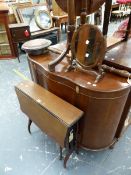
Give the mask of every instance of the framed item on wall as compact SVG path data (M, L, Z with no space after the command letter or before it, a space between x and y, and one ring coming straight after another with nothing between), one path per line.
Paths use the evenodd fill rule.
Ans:
M33 4L30 2L26 2L24 3L15 3L11 4L10 8L11 8L15 17L17 23L21 23L21 21L18 14L17 9L20 7L27 7Z
M52 18L50 14L48 14L50 13L44 10L38 10L37 12L36 10L35 16L35 20L36 24L40 27L38 28L44 29L48 29L52 27Z
M30 32L35 32L41 30L41 29L37 24L35 20L35 15L37 11L42 10L48 11L47 6L45 5L29 5L31 6L26 7L28 6L24 7L20 7L17 9L20 19L21 22L27 23L30 27Z

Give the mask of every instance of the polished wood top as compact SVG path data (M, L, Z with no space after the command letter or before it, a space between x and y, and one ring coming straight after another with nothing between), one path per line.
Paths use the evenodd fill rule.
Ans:
M30 26L26 23L17 23L13 24L9 24L9 28L16 28L22 27L26 27Z
M98 10L105 1L106 0L91 0L93 1L86 0L88 2L86 2L87 6L87 14L90 14ZM82 1L86 1L84 0L74 0L75 4L75 9L76 15L77 15L79 16L81 12L82 8L82 4L85 3ZM57 4L61 7L59 8L62 8L63 11L67 12L67 0L62 1L64 0L56 0Z
M105 57L104 59L104 63L115 67L119 69L124 69L130 72L131 72L131 39L128 39L128 41L124 41L120 43L116 46L109 50L108 49L108 47L113 47L110 45L117 43L115 42L120 40L119 39L117 40L113 39L109 37L107 40L107 51L108 50ZM49 49L52 50L57 53L61 53L64 49L66 46L66 42L62 42L64 43L57 44L50 47ZM70 52L67 56L71 56Z
M113 37L109 36L111 37L107 37L106 41L107 43L107 50L109 50L113 48L115 47L113 46L119 45L122 41L122 39L121 38L117 38ZM54 45L50 47L51 50L55 50L57 53L61 53L64 49L66 46L66 42L65 41L58 44Z
M123 93L119 94L120 91L130 87L131 86L127 83L127 79L115 75L110 73L106 73L102 79L96 84L94 82L96 78L96 76L91 74L92 73L88 73L90 74L82 72L79 70L74 70L67 72L66 72L68 64L67 59L66 57L60 64L58 64L55 68L55 72L50 72L48 68L48 63L53 60L57 58L60 55L56 53L54 53L50 51L51 52L46 53L42 55L35 56L29 55L29 60L30 58L32 62L34 62L41 67L41 69L45 71L45 74L49 74L52 79L54 75L56 77L54 78L61 81L63 81L59 79L63 79L65 80L61 83L65 83L68 87L68 84L70 87L70 83L72 83L79 86L79 88L85 89L89 89L89 90L91 94L95 92L97 93L99 90L99 94L101 98L102 96L102 91L104 95L104 92L112 93L117 90L116 95L121 96L122 94ZM112 94L111 96L113 96Z
M123 39L121 38L117 38L112 36L108 36L107 39L107 50L109 50L113 48L117 45L121 43Z
M51 113L52 113L52 115L58 119L66 125L69 126L71 126L82 117L83 113L84 112L80 110L74 106L65 101L54 94L50 92L44 88L31 81L27 80L24 81L20 83L16 86L16 89L19 89L23 93L28 96L30 97L43 108Z
M128 41L123 42L106 53L105 59L105 63L108 64L109 64L118 68L124 69L129 71L131 74L131 39L128 39Z

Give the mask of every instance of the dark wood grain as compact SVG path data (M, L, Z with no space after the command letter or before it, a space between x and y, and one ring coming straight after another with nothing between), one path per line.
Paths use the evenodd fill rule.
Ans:
M108 72L104 77L98 84L94 85L95 77L90 75L91 74L86 74L78 70L74 71L66 72L65 71L68 65L66 58L59 64L55 68L55 72L50 72L48 69L48 63L53 60L60 55L50 52L46 54L39 56L29 56L29 62L31 62L33 71L35 71L35 75L37 80L37 83L44 87L50 91L73 105L84 111L84 116L80 123L79 136L79 140L80 146L88 148L93 150L97 150L108 147L113 144L116 138L116 133L123 111L130 89L130 87L125 78L120 77L112 74Z
M104 17L103 30L103 35L106 36L107 36L108 31L108 27L110 19L110 16L112 4L112 0L106 0L105 8Z
M90 14L94 12L100 8L101 6L105 1L106 0L91 0L93 1L86 0L87 2L87 14ZM74 0L75 2L75 12L77 16L78 14L78 17L81 13L81 12L83 1L86 1L84 0ZM64 0L56 0L56 1L58 4L63 10L63 11L67 12L67 0L62 1Z
M106 53L106 55L104 63L117 68L124 69L130 72L131 74L131 39L128 39L128 41L123 42L117 46Z

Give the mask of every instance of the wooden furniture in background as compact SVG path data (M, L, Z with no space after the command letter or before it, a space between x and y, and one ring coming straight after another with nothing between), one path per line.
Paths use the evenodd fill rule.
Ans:
M118 10L119 8L119 4L117 3L113 4L112 4L111 8L113 9L111 10Z
M46 30L44 30L33 32L31 33L31 37L32 39L36 38L43 37L52 41L52 43L55 44L59 42L60 40L60 31L58 27L54 27ZM52 34L54 34L56 39L55 38L55 42L53 41L52 40Z
M82 1L78 0L74 0L74 2L75 6L73 6L70 7L73 9L73 7L75 8L76 16L79 16L81 13L81 9L84 7L82 7L85 2L86 6L86 8L85 6L87 14L90 14L98 10L102 5L105 1L106 0L91 0L93 1L86 0ZM68 8L68 6L67 8L69 2L67 1L69 0L63 0L65 1L60 0L56 0L56 1L59 6L63 11L68 12L68 16L69 15Z
M47 8L47 6L43 5L31 5L27 6L22 6L18 8L17 9L20 19L21 22L23 23L23 22L28 24L30 28L31 36L31 38L35 38L41 36L41 37L45 37L46 35L47 39L50 38L51 35L55 33L57 39L55 40L57 40L55 44L60 40L60 31L58 27L53 27L53 25L50 29L44 30L42 30L37 24L35 20L35 12L38 10L46 10Z
M16 24L10 24L9 27L13 43L15 44L15 51L19 62L20 62L19 55L18 44L21 43L22 43L30 39L31 35L30 32L29 25L28 25L24 23L20 23Z
M40 29L35 21L35 13L39 10L47 10L47 6L43 5L32 5L34 4L26 6L21 6L17 8L17 10L20 20L21 23L27 23L30 27L30 32L34 32L42 30Z
M117 10L112 11L111 13L112 17L115 17L116 19L116 23L117 21L117 19L121 18L122 16L123 18L123 12L120 6L119 5L119 9Z
M104 60L104 63L108 65L113 66L117 68L126 70L130 72L131 74L131 39L128 39L128 41L125 41L120 44L114 48L113 48L107 52Z
M64 24L65 26L65 33L66 31L67 26L68 16L67 15L59 16L54 16L53 14L52 18L53 16L53 21L55 26L60 28L61 31L62 28Z
M128 10L126 5L124 4L119 4L119 9L115 10L112 10L111 13L112 17L115 17L116 19L116 23L117 21L117 19L127 16L130 14L129 10Z
M0 9L0 59L2 59L9 58L9 59L14 57L16 56L15 53L13 44L9 29L8 24L9 24L8 13L8 8L5 4L1 4Z
M19 42L26 41L30 39L30 32L29 25L25 23L22 23L18 24L11 24L9 25L9 29L10 29L13 42L17 42L18 43Z
M68 14L62 10L57 4L55 0L52 0L52 7L53 15L56 16L63 16Z
M12 24L17 23L16 19L13 13L10 13L8 14L9 18L9 24Z
M53 17L52 15L54 22L55 26L61 28L62 28L64 23L65 26L65 33L66 31L66 26L68 21L68 17L67 13L64 12L57 4L55 0L52 0L52 13Z
M107 39L107 51L115 47L121 43L122 43L123 39L122 38L118 38L113 36L108 36Z
M62 148L66 148L66 155L64 159L64 166L66 169L66 163L69 158L69 157L73 151L77 149L77 140L78 122L81 117L82 117L83 113L82 111L65 101L33 82L31 81L24 81L16 86L15 88L19 101L21 109L29 118L29 120L28 129L31 134L30 128L32 121L43 131L49 136L53 138L60 146L60 161L62 158Z
M33 4L30 2L26 2L24 3L14 3L10 5L10 9L11 9L15 17L17 23L21 23L20 18L17 12L17 8L25 6L24 7L28 6L27 7Z

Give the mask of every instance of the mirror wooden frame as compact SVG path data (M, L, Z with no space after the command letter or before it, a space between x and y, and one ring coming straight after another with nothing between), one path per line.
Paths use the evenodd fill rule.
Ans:
M52 18L49 12L44 10L37 10L35 14L35 21L38 27L42 29L50 29L52 27L53 21L52 23ZM48 27L43 25L41 20L40 19L40 15L41 13L44 14L49 17L49 19L50 23Z
M25 23L27 23L30 27L30 31L32 32L36 32L41 30L41 28L39 28L35 21L35 12L38 10L48 10L46 4L42 5L37 4L39 5L34 4L36 5L34 5L22 6L17 8L17 10L20 20L20 22Z
M85 69L89 69L93 68L102 64L102 62L104 59L106 51L106 41L100 30L95 26L90 24L85 24L81 26L74 32L74 33L71 44L71 50L73 57L80 66ZM80 36L82 35L83 37ZM91 58L90 56L91 53ZM87 57L86 55L87 53Z

